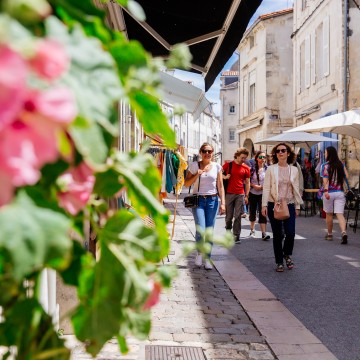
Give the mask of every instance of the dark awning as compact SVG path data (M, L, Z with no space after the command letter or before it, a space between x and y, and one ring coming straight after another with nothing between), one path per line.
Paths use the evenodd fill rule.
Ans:
M177 43L187 43L193 57L191 71L201 73L205 76L205 92L209 89L220 72L237 47L245 31L250 19L263 0L140 0L136 0L144 9L146 16L146 22L138 22L124 9L114 2L108 3L110 21L113 28L125 32L128 38L138 40L143 44L144 48L154 56L168 57L170 48Z

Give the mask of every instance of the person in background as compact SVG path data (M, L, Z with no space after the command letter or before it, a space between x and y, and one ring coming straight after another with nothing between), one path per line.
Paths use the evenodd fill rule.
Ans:
M264 217L268 216L270 221L273 233L273 246L277 272L284 272L284 267L283 260L285 260L288 269L294 268L294 263L291 257L293 252L295 235L295 230L296 218L299 213L300 206L303 202L299 190L299 175L297 167L292 166L295 160L295 154L287 144L283 143L278 143L272 150L272 159L273 165L269 166L265 174L265 178L263 186L262 205L262 214ZM285 220L278 220L274 218L274 204L281 199L286 199L289 209L290 217ZM283 243L284 235L285 239Z
M232 165L231 174L228 173L229 163L225 163L223 166L223 171L227 174L223 177L229 180L226 196L225 195L226 212L225 221L227 230L233 230L235 244L241 243L240 237L241 229L241 220L244 204L248 204L248 198L250 187L250 167L244 163L249 153L249 151L244 147L237 150L234 155L234 160Z
M263 186L265 177L265 172L267 168L266 161L266 156L264 152L258 151L255 155L255 159L251 167L250 182L249 205L249 209L250 233L250 237L255 237L255 223L257 211L259 214L259 220L258 220L262 234L262 240L266 241L270 239L270 236L266 234L266 229L267 219L262 215L261 211Z
M325 237L326 240L333 240L333 214L335 213L338 220L341 231L341 244L347 244L348 237L346 231L346 222L344 216L344 210L346 201L344 193L344 185L348 175L345 167L338 157L337 151L334 147L330 146L325 149L325 162L321 167L320 175L323 182L323 209L326 213L327 234Z
M222 175L222 169L220 164L212 161L214 149L210 143L204 143L200 148L199 153L202 159L200 162L192 162L189 166L184 185L188 187L194 184L193 193L197 193L199 195L199 204L197 208L192 208L195 224L204 230L207 228L214 228L216 217L219 207L219 202L218 193L220 198L220 214L225 214L225 198ZM211 251L205 261L204 266L206 270L212 270L211 257ZM196 266L201 267L203 263L203 257L201 253L197 253L195 261ZM196 230L195 241L200 242L201 240L201 234Z

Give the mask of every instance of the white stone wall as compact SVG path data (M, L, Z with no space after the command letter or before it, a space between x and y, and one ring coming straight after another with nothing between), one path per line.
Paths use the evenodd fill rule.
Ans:
M221 109L222 115L221 113L222 125L221 133L222 141L221 140L222 147L222 162L233 160L233 156L236 150L239 146L239 137L237 133L236 135L237 126L239 122L239 94L238 83L236 82L226 87L222 87L220 91L220 97L222 106ZM235 105L235 112L231 114L229 110L231 105ZM235 135L233 141L230 137L230 131Z
M257 20L244 36L239 46L240 58L240 96L241 102L239 131L240 141L240 146L245 146L249 151L260 150L266 150L266 146L254 144L259 141L288 129L293 125L293 100L292 91L293 87L292 64L292 45L291 36L293 24L293 16L291 11L280 15ZM252 95L249 87L255 82L255 106L250 106Z
M294 105L296 124L299 125L306 121L317 119L331 111L337 110L342 111L343 107L343 40L343 14L342 1L334 1L330 0L324 1L317 0L307 2L308 6L303 10L301 8L301 2L294 2L294 17L296 20L294 24L293 49L294 47L294 79ZM319 36L321 26L323 31L323 36L328 36L329 40L328 61L328 65L324 64L326 56L324 52L324 44L325 40ZM306 73L309 73L307 84L305 81ZM308 63L307 70L304 67L304 61ZM320 44L322 46L318 46L317 39L321 39ZM306 56L306 46L310 55ZM303 55L305 60L300 60Z

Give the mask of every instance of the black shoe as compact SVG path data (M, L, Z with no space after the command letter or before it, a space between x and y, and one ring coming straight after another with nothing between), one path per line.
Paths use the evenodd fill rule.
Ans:
M262 240L264 241L268 241L270 238L270 236L265 233L263 233L262 236Z
M241 242L240 235L234 235L234 240L235 244L241 244Z
M341 244L347 244L347 239L348 237L346 233L344 232L343 231L342 236Z

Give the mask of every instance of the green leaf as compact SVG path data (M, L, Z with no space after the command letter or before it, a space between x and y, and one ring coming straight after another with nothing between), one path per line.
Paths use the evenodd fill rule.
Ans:
M110 168L103 172L100 172L96 173L96 180L94 188L94 192L101 196L106 197L110 197L116 194L123 186L123 184L120 184L118 172L114 169Z
M89 252L88 254L82 245L82 244L75 240L73 240L72 243L73 246L71 259L70 264L65 270L60 271L60 274L65 284L70 285L79 286L79 278L83 267L83 263L87 264L92 262L92 256ZM89 259L85 259L85 257L89 257Z
M142 46L139 42L135 41L126 42L126 40L122 38L118 38L116 41L112 42L109 46L109 50L116 62L119 70L122 75L126 75L131 68L139 68L144 67L148 64L149 58L147 54Z
M144 128L145 133L154 135L158 135L160 134L165 144L167 144L171 148L176 148L175 134L169 125L168 120L164 113L162 112L157 98L151 95L144 93L136 92L129 95L130 99L130 103L132 107L136 112L138 118L141 122Z
M88 158L94 163L101 164L106 158L108 153L108 149L101 129L98 125L94 123L86 127L80 126L72 125L69 130L70 134L76 145L77 150L83 155L81 156Z
M64 346L64 340L59 339L52 325L52 318L46 314L35 298L19 300L10 310L5 312L5 322L0 324L0 345L8 346L17 345L17 359L60 360L69 360L71 351Z
M0 212L0 226L1 230L0 243L0 254L5 251L11 259L11 276L20 281L27 275L35 271L38 271L47 266L57 269L65 268L68 264L71 247L71 242L68 236L68 231L70 227L70 223L69 219L62 215L51 210L37 207L24 192L20 192L15 200L12 204L2 208Z
M84 128L80 128L76 125L73 127L71 135L75 136L75 142L79 149L84 152L95 162L103 161L107 151L103 148L107 147L101 131L96 124L100 125L104 129L114 137L117 133L117 127L109 121L113 115L115 103L119 100L122 92L115 62L111 55L103 49L101 42L97 39L87 37L79 26L75 26L70 34L66 27L53 17L49 17L45 23L48 36L57 40L64 44L67 52L71 58L71 66L69 71L63 76L61 80L65 85L69 86L76 96L79 113L79 116L88 120L89 126ZM97 145L97 149L93 150L91 149Z

